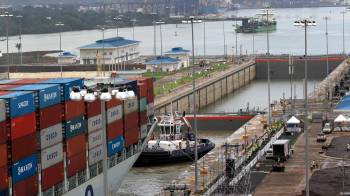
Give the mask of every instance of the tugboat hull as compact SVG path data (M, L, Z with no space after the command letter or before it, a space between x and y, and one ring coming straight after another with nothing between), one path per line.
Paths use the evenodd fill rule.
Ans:
M185 149L181 150L177 150L170 152L171 151L155 150L151 150L143 151L139 158L134 165L136 167L152 166L156 166L184 162L193 161L195 156L194 149ZM200 145L198 148L198 158L200 158L206 154L210 151L215 147L215 144L211 142L208 139L208 143L207 143L201 147Z

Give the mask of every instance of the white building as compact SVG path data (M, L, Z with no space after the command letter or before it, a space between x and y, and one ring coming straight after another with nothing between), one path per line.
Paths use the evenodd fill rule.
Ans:
M58 63L61 64L75 64L77 60L77 56L69 52L64 52L58 56Z
M165 56L177 59L182 62L180 68L187 67L191 64L189 63L190 57L190 51L188 50L186 50L181 47L175 47L171 49L171 50L164 53Z
M164 56L160 56L155 59L145 62L147 72L148 71L155 72L153 71L169 72L174 71L180 69L182 65L180 60L177 60L179 59Z
M113 37L115 38L110 38L102 40L99 40L94 43L80 47L80 64L102 64L104 58L104 64L109 64L109 65L121 63L139 58L139 41L131 40L124 39L123 37ZM104 55L101 54L104 53Z

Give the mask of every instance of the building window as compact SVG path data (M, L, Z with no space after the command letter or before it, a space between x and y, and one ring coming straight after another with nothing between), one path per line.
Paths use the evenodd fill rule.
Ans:
M112 52L110 52L109 55L112 55Z
M105 53L104 51L103 55L107 55L106 51Z

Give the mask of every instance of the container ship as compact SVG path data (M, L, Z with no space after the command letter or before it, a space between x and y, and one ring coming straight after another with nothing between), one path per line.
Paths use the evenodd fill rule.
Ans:
M153 118L153 81L149 78L128 79L118 78L108 82L115 87L127 88L136 94L131 99L118 99L114 96L108 102L97 100L90 102L71 100L70 95L72 89L85 89L87 81L79 78L56 78L54 79L24 79L0 80L0 195L24 195L28 196L37 195L51 196L64 195L105 195L106 187L109 195L117 195L117 191L123 179L139 156L145 142L153 130L150 125ZM107 176L108 183L104 184L103 162L105 154L107 150ZM102 84L94 81L89 81L88 87ZM104 135L107 139L103 142Z

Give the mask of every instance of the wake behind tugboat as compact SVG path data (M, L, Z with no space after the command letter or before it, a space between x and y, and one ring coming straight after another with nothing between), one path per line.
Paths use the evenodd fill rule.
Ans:
M189 161L193 161L195 156L195 138L194 134L190 132L191 128L190 124L184 116L179 116L176 112L175 115L171 114L166 116L161 116L158 125L160 132L158 138L152 138L142 152L142 153L137 161L134 166L138 167L143 166L152 166L177 163ZM198 139L197 142L198 158L202 157L215 147L215 144L208 139ZM188 130L184 133L184 125L186 125Z

